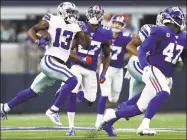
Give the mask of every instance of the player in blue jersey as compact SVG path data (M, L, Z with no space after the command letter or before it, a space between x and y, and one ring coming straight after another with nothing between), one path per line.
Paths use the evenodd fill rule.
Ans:
M107 71L106 75L106 79L108 79L104 82L106 83L100 84L101 90L101 96L98 102L97 113L97 117L95 125L97 127L102 119L106 107L106 103L108 99L111 103L115 103L118 101L122 87L123 81L123 74L124 60L124 56L126 52L126 46L131 40L132 39L130 34L128 33L122 32L125 26L126 26L125 19L123 16L113 16L111 19L111 29L113 33L113 37L111 45L111 58L110 65ZM101 66L100 72L102 72L102 68Z
M113 131L112 126L115 121L123 117L132 117L141 114L146 111L144 119L138 129L136 134L143 135L153 135L157 133L149 127L149 123L152 118L156 113L163 102L169 97L170 93L170 88L169 86L173 76L175 66L181 54L187 45L186 40L186 33L182 31L184 24L184 14L182 10L178 7L169 7L163 11L163 24L166 26L161 26L153 27L151 31L150 35L142 44L139 49L138 54L140 64L143 69L143 74L142 79L146 84L139 99L135 104L122 107L115 111L112 109L107 109L99 128L103 127L106 132L112 136L116 136ZM146 54L149 52L149 55Z
M89 65L84 64L79 61L74 61L72 62L71 71L77 78L78 79L78 83L68 98L67 105L67 112L69 123L69 130L66 135L69 136L75 135L74 123L74 119L76 110L76 98L90 106L92 105L96 98L97 88L97 84L98 82L96 74L97 65L98 57L101 51L102 51L104 55L103 60L103 69L100 75L99 80L100 83L104 83L106 78L105 77L106 72L110 63L110 43L112 39L112 32L109 28L102 25L101 24L102 18L103 20L104 11L102 7L97 5L88 8L86 16L87 16L87 22L79 22L80 27L81 25L82 30L85 30L90 35L91 43L89 50L85 50L80 45L76 50L76 54L84 58L88 56L92 57L92 63Z

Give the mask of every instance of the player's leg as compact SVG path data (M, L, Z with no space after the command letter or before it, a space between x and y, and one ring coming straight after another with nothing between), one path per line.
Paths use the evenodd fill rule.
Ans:
M105 122L111 123L109 122L114 120L113 119L127 118L128 116L128 118L138 115L142 114L146 109L149 102L156 94L156 92L152 84L150 83L148 83L143 90L141 95L137 103L138 104L133 105L129 105L124 107L125 108L120 108L116 111L112 109L107 109L105 114L103 118L103 120L100 124L100 126L96 129L100 129Z
M49 56L45 56L41 63L41 70L49 77L53 79L60 80L60 81L64 81L65 84L64 85L61 89L58 96L55 101L53 105L46 111L46 115L51 119L51 121L58 125L61 125L58 120L59 120L58 112L61 105L65 100L67 97L75 87L77 84L77 79L71 72L67 66L60 61L62 60L59 60L53 57Z
M81 85L81 86L83 90L80 90L77 94L77 98L82 102L88 105L88 106L92 106L95 101L96 97L97 89L97 81L96 72L88 69L83 68L85 69L82 71L83 79Z
M97 128L97 124L98 126L103 117L104 112L106 108L106 103L108 99L108 96L111 92L112 75L112 69L113 68L109 67L106 74L106 81L102 84L100 84L101 94L101 96L98 101L97 108L97 116L95 124L95 125ZM101 65L100 69L100 73L102 72L102 68L103 68Z
M77 77L78 81L78 82L77 86L73 89L71 94L68 96L67 103L67 113L69 125L69 129L67 133L66 134L67 136L71 136L75 135L74 122L75 115L76 109L76 95L79 90L82 80L82 76L81 73L82 69L80 68L83 68L77 65L73 65L71 68L72 73Z
M7 113L12 109L18 105L27 101L33 98L38 96L43 92L45 88L53 85L55 81L55 80L52 79L48 77L43 73L41 72L34 80L30 88L24 90L20 92L15 96L17 97L15 97L7 103L3 104L1 104L2 118L4 113L5 114Z
M131 76L130 80L129 93L129 99L133 97L137 94L141 92L145 86L144 82L142 80L142 70L138 61L133 57L131 58L130 59L128 63L127 68L127 69L129 72Z
M160 107L169 96L170 94L170 90L172 86L168 86L171 85L172 85L172 79L170 78L167 79L162 73L160 70L155 67L151 67L152 71L151 81L154 86L156 90L156 96L153 98L151 100L148 105L144 118L141 124L138 129L137 134L144 135L154 135L157 133L149 128L150 121L157 112L158 111Z

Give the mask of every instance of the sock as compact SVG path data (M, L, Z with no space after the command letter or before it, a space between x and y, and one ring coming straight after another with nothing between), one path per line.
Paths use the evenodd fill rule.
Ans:
M9 112L11 110L6 102L4 105L4 110L2 111L6 112Z
M50 109L51 109L52 112L58 112L59 110L59 108L53 105Z
M115 114L116 114L117 118L122 118L122 117L126 118L127 117L131 117L142 114L142 113L139 109L137 105L136 104L134 105L127 106L124 108L120 108L122 109L117 110Z
M149 128L150 120L151 119L145 118L144 118L140 126L138 127L141 128L143 127L144 128Z
M115 118L111 120L107 123L109 126L113 126L114 123L120 119L121 118Z
M108 97L106 96L101 96L98 102L97 110L97 114L104 114L105 108L106 110L106 104Z
M67 103L67 112L69 124L69 128L75 127L74 126L74 120L76 109L76 94L75 93L71 93L68 98Z
M169 94L169 93L165 91L160 91L162 92L157 93L157 95L149 102L148 107L146 111L144 119L145 118L147 118L151 120L152 118L157 112L163 102L168 98Z
M59 108L69 94L71 94L71 92L75 87L77 85L77 81L76 77L71 77L71 79L70 77L62 87L57 98L56 99L54 105L55 106Z
M118 109L123 108L124 108L129 105L135 105L140 97L142 92L139 93L130 99L118 105Z
M69 127L70 128L74 127L74 124L75 112L67 112L68 117Z
M24 102L37 96L37 95L31 88L27 88L29 89L26 89L18 93L16 97L15 97L10 101L7 103L9 108L11 109L16 106Z

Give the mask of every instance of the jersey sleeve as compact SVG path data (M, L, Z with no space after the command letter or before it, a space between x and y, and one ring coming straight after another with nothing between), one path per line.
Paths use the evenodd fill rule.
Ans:
M128 44L132 39L132 34L125 32L123 32L123 36L125 39L127 43Z
M105 26L103 26L104 40L104 41L109 42L107 41L112 40L113 36L113 33L109 27Z
M155 26L150 24L146 24L142 26L139 32L139 36L142 42L150 35L151 29L151 28Z

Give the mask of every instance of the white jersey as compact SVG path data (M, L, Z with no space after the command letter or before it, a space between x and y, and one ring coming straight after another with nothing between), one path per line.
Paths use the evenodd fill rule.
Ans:
M49 45L47 45L47 49L45 55L48 55L56 57L64 61L65 62L67 61L69 57L72 44L72 40L74 39L75 34L81 30L78 24L76 23L70 24L66 24L66 23L62 17L56 15L48 14L43 17L43 20L46 20L49 24L48 32L50 33L51 37L51 39Z

